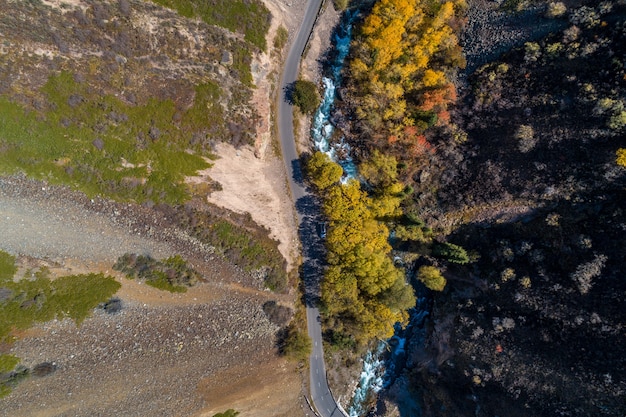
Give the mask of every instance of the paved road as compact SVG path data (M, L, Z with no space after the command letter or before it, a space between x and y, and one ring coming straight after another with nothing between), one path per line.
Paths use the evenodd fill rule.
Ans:
M323 250L316 232L316 216L319 212L319 207L315 199L308 194L302 182L302 174L298 159L293 131L293 107L285 99L284 92L287 86L294 82L298 76L300 60L310 34L322 0L309 0L302 24L296 38L293 42L286 61L281 83L283 93L279 99L278 115L279 133L283 158L289 175L291 193L297 209L299 231L304 253L303 279L305 283L305 290L308 330L313 346L310 362L310 394L314 405L321 417L344 417L345 415L337 405L330 391L327 383L322 342L321 327L318 321L319 312L315 305L315 300L319 291L319 278L321 274L321 266L318 261Z

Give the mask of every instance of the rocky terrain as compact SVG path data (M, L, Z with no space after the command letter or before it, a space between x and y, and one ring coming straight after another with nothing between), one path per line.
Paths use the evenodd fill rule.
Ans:
M239 404L238 410L260 415L275 415L282 408L284 416L291 415L299 405L300 377L291 364L275 354L276 333L281 326L270 322L261 306L271 300L290 305L291 297L263 291L263 284L255 275L236 268L153 210L99 199L90 200L78 193L17 177L2 179L0 195L2 250L20 254L18 277L46 267L55 275L99 271L118 276L123 288L115 295L121 302L121 311L113 313L98 310L79 327L70 320L43 323L20 334L17 342L8 347L11 353L21 358L21 365L31 368L40 363L53 363L56 372L44 377L33 377L19 384L11 395L3 399L2 415L107 415L111 413L139 415L193 415L210 415ZM110 269L115 259L128 250L160 257L175 253L184 256L203 276L204 281L184 294L171 294L122 277ZM213 394L214 387L232 387L227 397ZM268 389L273 393L261 403L256 398ZM276 383L281 388L270 389Z

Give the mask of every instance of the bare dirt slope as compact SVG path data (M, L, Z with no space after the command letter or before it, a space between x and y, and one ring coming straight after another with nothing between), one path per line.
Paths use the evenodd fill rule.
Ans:
M286 48L281 54L273 50L255 56L251 67L256 88L252 99L259 118L255 128L257 137L254 147L246 146L238 149L226 144L219 144L215 150L220 159L213 161L214 166L199 175L208 176L222 185L223 190L211 194L208 199L213 204L241 213L249 212L254 221L270 230L272 237L280 241L279 249L287 260L289 269L294 266L299 253L299 249L295 223L295 213L288 189L285 169L282 159L270 144L276 140L271 114L272 104L282 92L276 91L281 71L282 56L286 55ZM290 42L295 35L306 6L306 0L264 0L273 17L268 36L268 45L272 45L276 32L280 26L288 30Z

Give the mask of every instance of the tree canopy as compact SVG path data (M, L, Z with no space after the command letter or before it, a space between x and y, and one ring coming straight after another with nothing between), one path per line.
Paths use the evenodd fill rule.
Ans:
M445 287L447 282L441 273L439 269L433 266L421 266L418 271L418 279L428 288L435 291L442 291Z
M307 114L313 113L317 108L319 106L320 100L316 85L312 82L304 80L298 80L294 82L291 97L294 105L298 106L302 113Z
M335 317L338 331L352 335L357 342L364 342L373 338L385 338L392 335L394 323L406 319L406 310L416 304L412 288L406 284L403 271L396 267L388 255L391 250L388 240L389 232L387 226L375 219L374 200L363 191L359 182L351 179L346 185L336 184L327 189L324 200L324 211L330 223L326 242L329 266L322 284L322 301L328 315Z

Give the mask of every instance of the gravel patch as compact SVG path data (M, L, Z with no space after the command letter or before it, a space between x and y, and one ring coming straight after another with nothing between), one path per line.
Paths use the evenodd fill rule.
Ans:
M78 328L71 320L53 321L36 326L30 333L34 334L15 343L10 352L22 358L22 365L32 367L45 361L56 366L56 372L44 377L32 377L21 383L7 399L0 401L0 416L54 415L59 416L162 416L191 415L206 405L196 389L200 381L234 365L254 367L271 356L277 327L268 321L259 301L252 297L233 297L206 304L157 307L132 303L116 314L108 314L101 309Z

